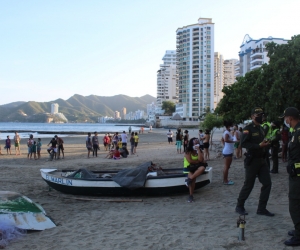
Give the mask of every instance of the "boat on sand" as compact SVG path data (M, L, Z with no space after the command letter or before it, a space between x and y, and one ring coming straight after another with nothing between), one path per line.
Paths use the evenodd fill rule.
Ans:
M181 168L164 169L158 168L151 162L147 162L133 169L116 170L106 171L91 171L86 169L70 170L46 169L40 169L43 180L52 188L63 193L77 195L82 195L115 196L155 195L167 195L185 192L187 193L188 189L185 184L186 177L183 173L183 169ZM204 173L198 177L197 176L195 190L205 186L212 181L212 167L207 167Z

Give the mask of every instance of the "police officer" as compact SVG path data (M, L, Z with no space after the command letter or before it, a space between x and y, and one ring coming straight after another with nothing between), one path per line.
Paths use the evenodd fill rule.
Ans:
M263 122L261 126L262 126L265 136L266 141L271 139L271 131L272 133L271 123L266 120L266 116L268 115L264 114L263 118ZM265 149L267 154L266 155L266 161L269 168L270 170L269 150L270 152L271 145L268 145Z
M242 215L247 215L244 205L252 190L257 176L262 185L257 212L258 215L274 216L274 214L270 212L266 209L267 204L272 185L270 176L269 169L265 160L266 153L265 148L269 146L269 142L265 140L265 135L263 130L261 126L262 123L263 111L261 108L254 108L251 113L252 122L244 128L241 141L241 146L247 149L246 157L244 161L245 173L245 179L244 184L240 192L236 208L236 212Z
M294 128L292 133L288 148L289 155L288 156L288 163L287 170L289 174L289 209L290 215L294 224L294 230L289 231L287 235L294 236L283 243L289 246L296 246L300 245L300 183L300 129L299 110L293 107L290 107L286 109L281 117L284 117L284 123L289 127Z
M272 154L273 167L271 171L269 172L274 174L278 173L278 158L279 144L280 139L281 141L281 136L280 129L279 131L280 126L279 122L275 121L274 120L271 124L271 129L270 142Z

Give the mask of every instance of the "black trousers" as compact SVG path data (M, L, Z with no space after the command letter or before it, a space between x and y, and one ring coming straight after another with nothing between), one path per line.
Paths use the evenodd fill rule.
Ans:
M295 236L298 238L300 238L300 177L289 177L289 209L290 215L294 225L295 231Z
M97 158L97 153L99 146L95 144L93 146L93 157L95 155Z
M277 171L278 171L278 155L279 145L275 145L273 146L272 147L272 156L273 166L272 170Z
M259 181L262 185L261 191L259 199L258 210L261 210L266 208L270 193L272 184L270 176L269 169L266 162L264 158L254 158L248 166L245 166L245 179L244 184L240 192L238 199L237 206L244 207L245 202L249 196L254 186L256 178L257 176Z

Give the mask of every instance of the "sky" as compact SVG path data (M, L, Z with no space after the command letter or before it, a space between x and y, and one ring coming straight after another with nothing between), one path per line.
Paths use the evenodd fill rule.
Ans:
M176 50L176 32L177 28L196 23L200 17L211 18L215 25L215 51L222 53L225 59L238 58L239 48L246 33L254 39L272 36L272 37L289 39L293 36L299 34L300 17L299 12L300 0L209 0L88 0L0 0L0 105L18 101L33 101L42 102L51 101L61 98L65 100L76 94L86 96L90 95L107 96L122 94L134 97L139 97L148 94L156 97L156 73L166 50Z

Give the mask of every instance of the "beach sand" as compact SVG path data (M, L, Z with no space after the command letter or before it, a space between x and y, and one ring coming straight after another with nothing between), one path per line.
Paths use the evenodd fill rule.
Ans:
M288 238L287 232L294 228L288 212L288 176L285 170L285 165L280 163L279 174L271 176L273 185L267 209L276 214L273 218L257 215L256 212L261 185L257 180L253 190L245 205L249 213L246 217L245 241L238 242L238 230L236 222L239 216L235 211L236 201L244 180L243 160L234 160L229 172L229 177L236 183L232 186L226 186L222 184L222 176L223 162L222 158L216 158L216 153L211 151L211 159L208 163L213 169L213 182L194 193L195 203L187 203L188 193L168 196L158 197L129 197L123 198L129 201L120 203L103 201L100 199L120 199L113 197L92 197L100 200L94 201L83 201L62 198L68 195L58 193L54 190L50 191L40 175L39 168L75 169L83 167L93 170L110 169L121 169L136 166L146 161L152 161L163 168L178 167L183 167L183 154L177 154L175 145L169 145L167 141L166 130L156 130L141 134L136 155L118 161L103 159L106 154L102 146L98 158L87 158L84 136L65 137L65 160L47 161L46 145L51 140L43 138L42 159L38 160L27 160L25 153L25 141L23 140L21 156L11 155L0 155L1 185L1 190L18 192L41 204L47 213L56 223L58 227L39 232L29 232L20 240L11 243L6 249L128 249L285 249L284 241ZM190 136L197 136L197 130L190 130ZM137 199L144 201L138 202L130 201ZM215 135L216 141L221 138Z

